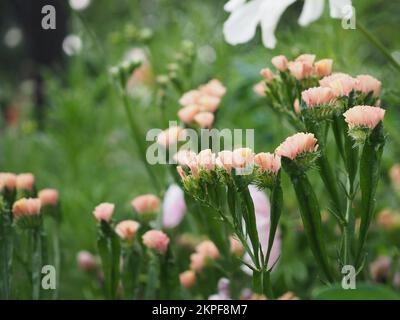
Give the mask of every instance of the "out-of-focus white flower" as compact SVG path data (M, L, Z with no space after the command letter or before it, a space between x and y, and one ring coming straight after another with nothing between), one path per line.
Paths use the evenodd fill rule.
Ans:
M147 55L144 49L135 47L136 48L132 48L125 53L123 60L125 62L136 62L147 63L148 61Z
M92 0L69 0L70 7L75 10L78 11L82 11L84 10L90 5L91 1Z
M74 55L79 54L82 48L82 41L80 37L76 35L72 34L67 36L66 36L63 42L62 46L63 50L66 54L70 56Z
M11 48L15 48L16 47L21 43L23 35L22 34L21 29L20 29L16 27L11 27L5 34L4 39L4 43L7 47Z
M229 44L236 45L250 41L255 35L258 24L261 24L262 37L262 41L265 47L270 48L274 48L276 44L276 39L274 33L281 16L288 7L297 0L251 0L246 2L246 0L230 0L225 4L224 9L231 13L228 19L224 24L223 32L225 39ZM299 21L300 26L305 26L319 18L323 11L325 0L305 0L302 12ZM350 18L352 14L351 5L351 0L329 0L330 6L330 13L332 18Z
M198 48L197 54L200 61L204 64L210 64L216 61L216 53L213 47L208 45L206 45Z
M173 183L168 189L165 194L163 203L162 207L163 213L162 211L163 217L163 226L166 228L173 228L180 224L183 218L186 213L186 204L184 198L184 193L181 188L177 185Z

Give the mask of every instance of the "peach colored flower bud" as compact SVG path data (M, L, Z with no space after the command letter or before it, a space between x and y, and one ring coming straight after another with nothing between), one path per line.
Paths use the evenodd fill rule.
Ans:
M369 75L360 75L356 77L357 83L355 87L355 89L364 93L366 93L373 92L373 96L377 98L380 94L381 88L381 82L375 78Z
M202 150L197 156L197 162L199 166L200 167L206 171L209 171L214 170L215 166L215 154L212 153L211 149L205 149L207 150Z
M187 124L191 124L193 121L196 115L199 111L199 107L196 105L187 105L178 111L178 116L181 121Z
M191 264L190 262L190 269L196 272L201 272L205 266L206 258L203 254L199 253L194 253L190 255Z
M172 145L176 144L180 141L183 141L186 135L186 131L183 128L179 127L171 127L167 129L158 134L156 141L159 144L166 148L167 148Z
M298 156L306 152L315 152L318 148L317 140L314 136L314 134L301 132L293 135L287 138L284 142L279 145L275 151L276 154L282 157L286 157L294 160Z
M300 114L301 113L300 102L299 104L299 99L296 98L293 105L294 110L296 114Z
M168 248L168 245L170 241L169 237L163 232L158 230L148 230L142 237L143 243L147 248L155 250L161 254L165 254Z
M16 187L19 191L20 190L32 191L35 183L35 178L33 174L29 173L25 173L17 175L16 182Z
M239 256L243 255L244 251L243 245L240 242L236 237L232 236L230 236L230 250L231 254L238 256Z
M200 96L198 100L198 104L200 108L200 112L201 111L215 112L217 109L221 101L221 98L215 96L203 94L203 95Z
M282 55L278 55L278 56L273 57L271 61L273 65L278 71L282 72L286 70L288 65L288 61L286 57L287 56Z
M400 189L400 164L396 164L392 166L389 172L389 175L392 182L394 186L399 187Z
M16 185L16 181L17 175L13 173L0 173L0 186L3 186L9 191L15 190L14 189Z
M317 55L311 54L303 54L299 56L294 60L297 62L303 62L312 65L314 63L316 56Z
M177 162L180 166L185 167L189 167L191 163L196 162L197 157L196 153L190 150L185 150L187 149L183 150L180 150L175 154L173 158L175 162Z
M278 298L278 300L299 300L299 299L293 292L289 291L288 291Z
M89 272L95 270L97 267L97 263L96 259L94 255L87 251L79 251L76 258L77 259L77 263L79 267L82 271Z
M226 91L226 89L219 80L215 79L213 79L208 82L208 83L204 85L199 87L200 92L209 95L214 96L220 98L225 95Z
M40 199L42 205L45 206L47 205L52 206L56 206L58 203L59 195L57 190L53 189L42 189L44 190L40 190L38 194L38 198Z
M100 222L100 221L104 221L109 222L114 212L115 205L111 203L102 203L95 207L93 213L96 219Z
M249 148L238 148L233 151L233 167L236 169L240 169L247 168L253 165L254 163L254 155L253 151Z
M24 216L32 216L39 215L40 213L41 207L41 203L39 199L35 198L23 198L18 200L13 204L12 211L14 219L18 220L19 219Z
M316 62L315 62L314 66L314 70L315 74L319 77L324 77L330 75L332 72L333 59L323 59Z
M400 228L400 216L399 212L396 212L389 209L384 209L378 214L377 219L377 224L386 230L391 230Z
M269 68L265 68L260 71L260 74L267 82L271 80L275 77L275 75Z
M314 107L320 105L325 105L330 103L334 97L333 93L331 89L326 87L313 87L315 88L310 88L306 90L301 93L302 98L308 107Z
M304 63L300 62L289 62L288 64L288 68L292 76L294 76L297 80L301 80L305 78L306 76L306 72Z
M211 128L213 124L214 120L214 114L211 112L201 112L197 114L196 114L194 118L194 121L202 128Z
M262 97L266 96L266 94L265 92L267 88L267 86L264 80L262 80L253 86L253 90L257 95Z
M156 196L152 194L145 194L134 198L131 202L132 207L134 208L137 213L141 214L150 213L154 213L159 212L160 208L160 199Z
M180 98L179 102L182 106L195 105L197 104L198 100L201 95L200 91L196 90L192 90L187 92Z
M352 77L346 74L342 73L335 73L320 80L320 86L325 87L330 87L335 97L346 96L348 96L351 91L356 88L358 81Z
M115 230L119 237L124 240L132 241L134 238L140 226L141 225L137 222L133 220L124 220L126 221L122 221L116 225Z
M269 172L276 173L280 170L281 166L281 160L280 156L274 154L268 153L258 153L255 157L254 159L255 163L259 168L262 172Z
M191 270L187 270L187 271L180 273L179 277L181 285L186 288L189 289L193 287L196 283L196 276L195 272Z
M345 118L345 120L348 125L350 129L358 126L365 127L372 129L381 121L383 121L385 113L384 109L378 107L366 106L355 106L346 111L343 115Z
M206 257L214 260L219 258L220 254L218 249L213 242L209 240L205 240L196 246L196 252L201 254Z
M219 152L216 161L216 165L221 168L230 173L233 165L233 152L228 150L224 150L224 151Z

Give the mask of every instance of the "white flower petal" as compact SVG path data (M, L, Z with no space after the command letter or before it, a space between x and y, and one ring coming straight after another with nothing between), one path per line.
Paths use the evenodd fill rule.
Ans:
M344 17L348 19L352 17L352 12L351 8L352 4L351 0L329 0L330 10L330 15L332 18L336 18L340 19Z
M262 39L264 46L271 49L275 47L276 43L276 39L274 33L281 16L288 6L290 6L296 0L278 0L280 1L272 0L264 1L260 10L262 14L261 21L262 35Z
M241 6L231 13L230 17L228 19L224 24L223 30L225 41L230 44L234 45L247 42L253 38L256 31L257 24L260 22L261 14L260 8L264 0L253 0Z
M306 26L315 21L322 15L324 7L324 1L326 0L305 0L301 14L299 18L298 23L302 26Z
M224 10L228 12L231 12L238 8L246 2L246 0L229 0L224 6Z

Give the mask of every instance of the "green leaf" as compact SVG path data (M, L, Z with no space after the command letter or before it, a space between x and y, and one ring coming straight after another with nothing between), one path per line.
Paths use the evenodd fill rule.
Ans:
M312 296L313 299L320 300L400 300L400 295L394 291L387 287L382 285L374 285L366 283L357 284L356 289L350 289L344 290L340 285L336 285L329 287L315 290Z

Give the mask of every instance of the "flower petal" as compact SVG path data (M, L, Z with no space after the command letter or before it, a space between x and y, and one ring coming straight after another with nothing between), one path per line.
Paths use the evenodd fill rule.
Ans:
M324 7L324 1L326 0L305 0L301 14L298 21L299 25L304 26L306 26L315 21L322 15Z
M261 14L260 7L265 0L253 0L237 8L233 11L228 19L224 24L223 31L225 39L229 44L234 45L247 42L253 38L256 31L257 24L260 22Z
M344 18L348 19L351 18L352 14L352 10L350 10L352 5L352 4L351 0L329 0L330 10L330 16L333 18L337 18L339 19Z
M238 8L246 2L246 0L229 0L224 6L224 10L228 12L231 12Z
M271 49L275 47L276 43L276 39L274 33L281 16L288 6L290 6L296 0L283 0L275 1L270 0L266 1L263 1L260 11L262 15L261 19L262 39L264 46Z

